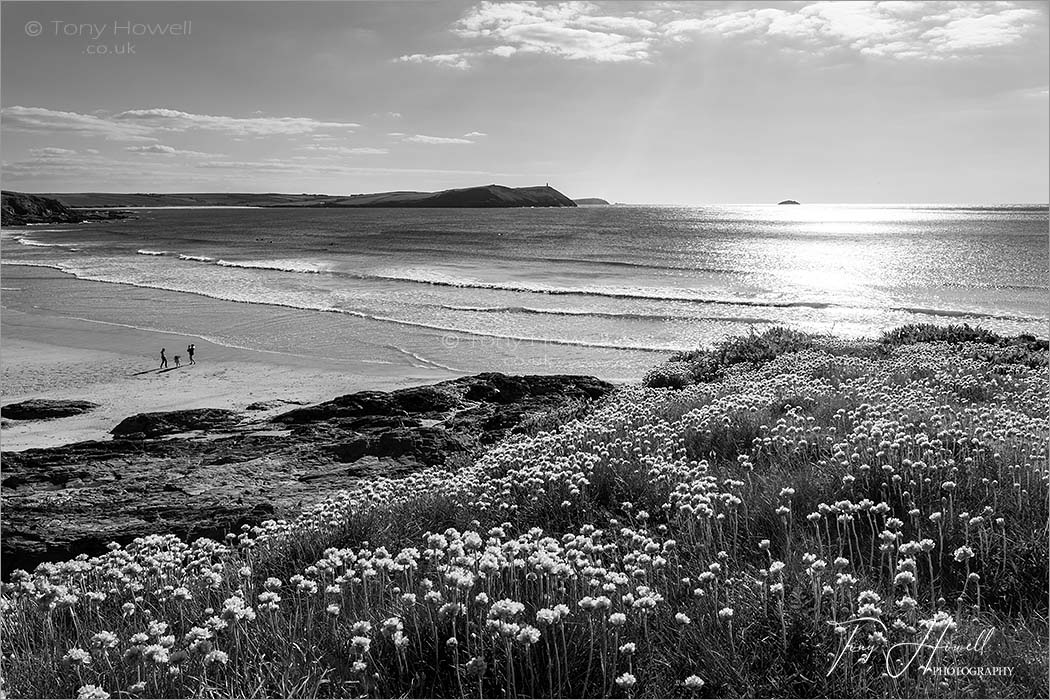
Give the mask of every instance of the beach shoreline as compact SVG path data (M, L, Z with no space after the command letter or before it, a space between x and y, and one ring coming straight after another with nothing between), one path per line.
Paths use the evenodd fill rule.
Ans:
M388 390L449 379L453 373L421 370L406 375L380 371L366 375L354 370L351 362L224 346L191 334L132 328L98 321L26 312L5 308L0 323L0 398L4 405L35 398L88 400L101 406L82 415L49 420L19 421L5 419L0 436L0 448L5 452L62 445L85 440L107 440L111 429L124 418L138 413L196 408L223 408L241 411L257 400L314 403L359 390ZM166 347L170 370L159 371L159 350ZM197 363L189 366L185 348L189 343L195 343ZM182 367L175 368L174 355L181 355ZM272 413L288 409L286 405L269 409ZM253 414L262 419L266 410Z

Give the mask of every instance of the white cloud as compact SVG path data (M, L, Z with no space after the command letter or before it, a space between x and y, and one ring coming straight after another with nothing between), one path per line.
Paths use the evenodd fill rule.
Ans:
M430 63L449 68L464 70L470 67L469 58L475 54L467 52L467 53L436 54L432 55L422 54L403 55L396 60L402 62L422 64L423 63Z
M449 137L442 137L423 135L418 135L406 136L404 140L409 142L425 144L433 144L437 145L444 144L470 144L475 142L467 138Z
M1014 94L1025 99L1037 99L1046 100L1050 95L1050 87L1044 86L1042 87L1025 88L1015 91Z
M472 131L464 134L464 138L483 137L488 135L483 132L476 131Z
M114 115L113 119L119 123L132 123L142 125L150 130L169 131L185 131L193 129L224 131L244 136L249 135L258 136L304 134L324 129L353 130L361 125L350 122L328 122L306 117L235 117L189 113L165 108L131 109Z
M415 54L399 57L399 61L466 69L483 56L513 57L540 54L573 60L607 63L644 62L673 45L713 37L763 43L784 51L818 54L845 50L872 57L899 59L939 59L973 57L986 51L1020 41L1043 21L1039 10L1013 2L881 2L863 1L801 2L743 9L737 4L716 7L703 3L655 3L639 9L615 3L568 2L485 2L472 6L452 27L452 34L466 43L457 50L434 54Z
M380 155L389 153L389 149L385 148L363 147L333 146L321 145L312 145L304 147L304 150L320 153L325 153L337 155Z
M30 155L37 158L55 158L66 157L76 155L77 151L70 149L55 147L45 147L43 148L34 148L29 151Z
M173 155L178 155L196 157L212 157L216 154L211 154L198 151L179 149L171 146L160 144L149 144L140 146L132 146L125 148L126 151L144 154Z
M482 52L504 57L525 53L548 54L571 60L603 62L619 62L645 60L649 58L656 25L653 21L633 15L602 14L598 6L583 2L566 2L554 4L540 4L533 2L485 2L472 7L453 27L453 32L460 37L489 44Z
M161 135L195 130L218 131L227 133L234 137L312 134L324 130L350 131L360 125L355 123L322 121L305 117L254 117L246 118L197 114L161 108L127 110L114 115L88 114L37 107L14 106L2 108L2 130L41 134L50 137L63 133L135 143L157 142ZM164 150L140 150L159 154Z
M390 174L442 174L496 176L520 176L521 173L504 172L483 170L464 170L458 169L348 166L340 163L320 163L313 161L290 162L285 159L274 158L252 161L219 160L199 162L196 167L208 170L231 170L239 172L270 172L290 174L313 175L320 173L327 175L350 175L375 173Z
M684 41L703 35L744 38L789 48L801 48L813 53L824 53L835 50L850 50L869 56L902 59L945 59L978 55L983 50L1011 44L1019 40L1036 25L1040 16L1038 11L1004 2L986 3L964 2L812 2L793 10L770 8L706 12L702 16L671 21L664 28L664 33L673 40Z
M1039 17L1039 12L1031 9L1014 8L991 14L979 14L972 12L951 20L942 26L932 27L920 37L930 42L936 51L947 54L953 54L1014 43L1022 38L1025 33Z
M148 135L150 130L142 125L129 123L125 124L117 123L106 117L37 107L27 107L17 105L0 109L0 123L5 130L53 135L57 133L69 133L112 140L127 141L151 141L156 140Z

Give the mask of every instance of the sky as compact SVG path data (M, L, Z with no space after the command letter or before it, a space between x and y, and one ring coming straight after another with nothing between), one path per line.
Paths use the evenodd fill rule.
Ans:
M790 198L805 202L1044 203L1050 199L1050 43L1046 2L365 2L183 2L3 2L0 49L0 179L4 188L32 192L297 192L343 194L397 190L431 190L496 183L511 186L550 184L571 197L602 197L615 202L667 204L766 203Z

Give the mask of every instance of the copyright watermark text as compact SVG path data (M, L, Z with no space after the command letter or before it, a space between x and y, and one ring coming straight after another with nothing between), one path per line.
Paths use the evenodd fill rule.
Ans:
M154 38L178 38L191 36L193 32L192 20L168 23L148 22L140 22L130 19L117 19L109 22L71 22L63 20L51 20L45 21L31 20L25 23L24 32L28 37L55 38L73 40L82 40L87 42L82 53L86 55L136 55L136 41Z

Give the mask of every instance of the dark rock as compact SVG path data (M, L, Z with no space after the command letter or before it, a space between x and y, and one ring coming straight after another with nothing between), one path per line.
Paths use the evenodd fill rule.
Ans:
M3 192L0 208L0 215L4 226L21 225L32 223L77 223L83 219L80 215L64 206L58 200L28 194L13 192Z
M788 199L789 200L785 200L778 202L778 205L797 205L801 204L797 201Z
M136 414L121 421L111 432L115 437L128 437L142 435L148 438L169 434L197 430L225 430L234 426L241 420L241 414L227 409L213 409L206 408L174 411Z
M272 399L274 400L258 401L254 402L245 407L247 411L258 411L269 410L287 405L302 405L306 403L302 401L281 399Z
M60 400L39 398L5 405L0 410L0 415L6 418L18 420L41 420L59 418L82 414L99 407L99 405L88 401L76 400Z
M429 466L457 469L470 464L489 447L539 415L561 416L566 410L575 415L613 388L611 384L587 376L512 376L490 373L391 392L368 391L345 395L317 405L293 409L268 420L244 420L234 411L211 409L142 414L125 419L113 431L114 439L4 454L0 523L3 572L101 551L109 541L123 542L154 532L170 532L186 537L222 537L228 530L273 517L292 517L305 506L376 475L398 475ZM191 436L159 437L192 430L202 431Z

